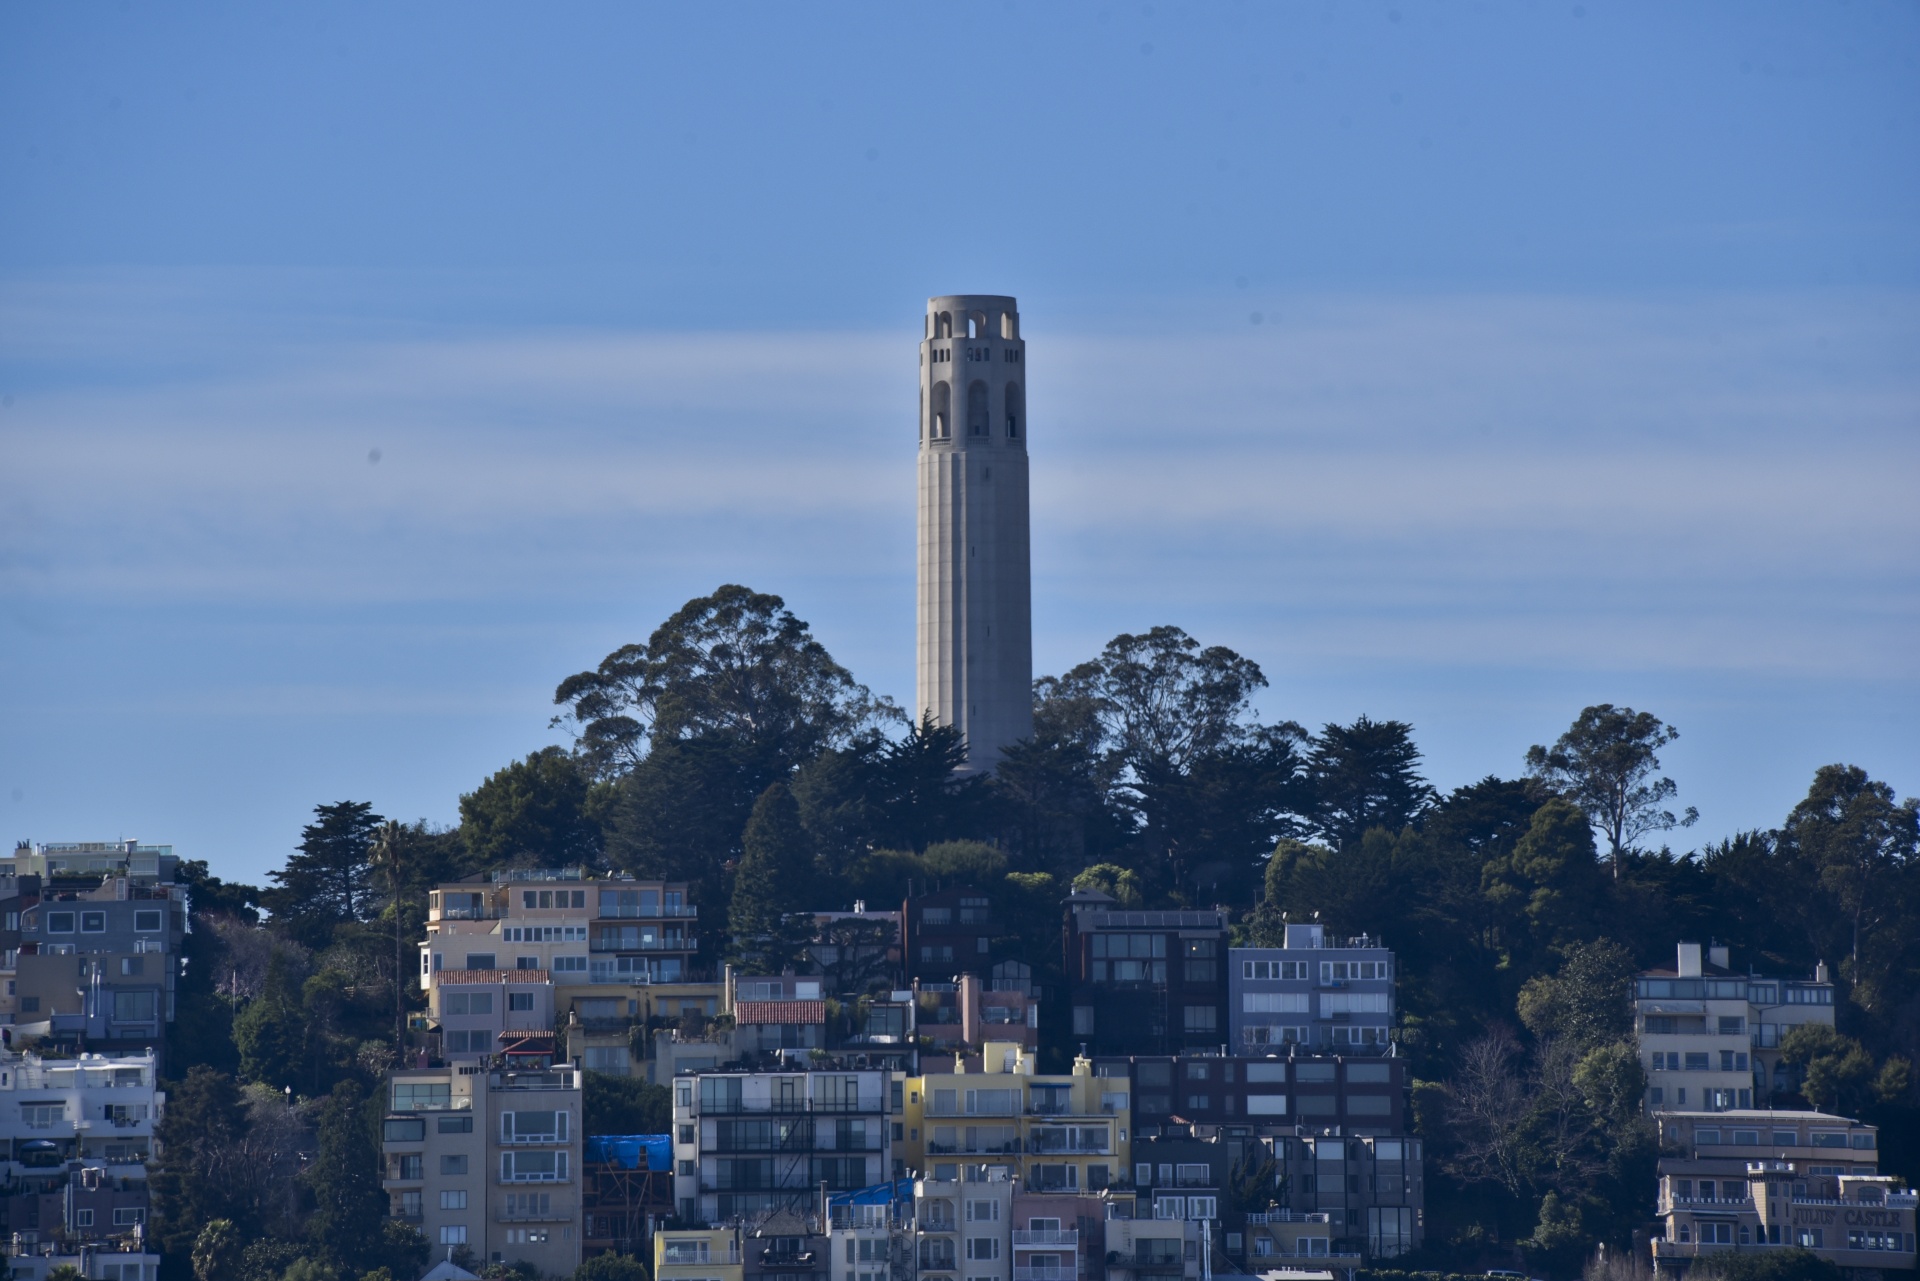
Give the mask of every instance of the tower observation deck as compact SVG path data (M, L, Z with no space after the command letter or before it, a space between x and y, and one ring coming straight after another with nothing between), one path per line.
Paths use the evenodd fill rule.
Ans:
M1005 747L1032 734L1031 603L1025 352L1015 298L1003 296L959 295L930 298L921 350L918 479L916 716L930 711L937 723L958 728L967 742L967 772L991 771Z

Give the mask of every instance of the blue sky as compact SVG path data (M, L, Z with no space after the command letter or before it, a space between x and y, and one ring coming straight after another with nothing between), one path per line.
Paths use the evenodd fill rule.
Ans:
M1120 632L1169 621L1259 660L1272 681L1262 711L1314 724L1364 713L1412 720L1439 786L1507 772L1596 700L1651 709L1683 730L1665 763L1703 819L1687 843L1780 821L1819 764L1844 759L1920 793L1920 501L1920 10L1909 4L1378 4L842 6L9 6L0 13L0 806L17 838L158 840L253 879L283 860L312 804L352 797L395 817L452 821L460 791L545 741L552 686L722 581L780 593L874 689L911 701L913 385L924 297L958 290L1017 294L1030 341L1037 666L1058 672Z

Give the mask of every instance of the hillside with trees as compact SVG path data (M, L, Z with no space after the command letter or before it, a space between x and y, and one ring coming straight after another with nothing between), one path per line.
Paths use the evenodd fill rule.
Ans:
M1909 1065L1920 1049L1920 806L1848 763L1822 766L1770 830L1719 833L1684 851L1670 842L1700 827L1658 758L1679 732L1648 711L1602 704L1578 710L1556 743L1517 745L1479 781L1441 793L1424 779L1413 725L1369 716L1317 727L1260 718L1253 701L1267 683L1256 661L1168 626L1116 637L1082 665L1035 682L1035 730L989 778L956 779L956 735L872 695L776 597L728 585L679 609L648 637L559 682L554 699L571 748L539 747L474 783L454 828L388 822L373 800L324 801L269 887L234 886L191 864L195 923L182 987L155 1226L173 1281L275 1281L299 1258L324 1277L413 1276L426 1244L387 1216L378 1183L378 1095L407 1015L423 1008L410 957L435 883L501 868L584 865L691 882L712 958L776 966L796 947L794 911L896 903L912 888L966 884L990 894L1007 931L995 957L1027 960L1041 985L1060 983L1059 904L1072 885L1100 887L1127 904L1228 906L1239 943L1271 944L1289 919L1383 937L1399 956L1400 1043L1414 1070L1416 1120L1428 1152L1430 1255L1441 1264L1488 1241L1522 1242L1545 1264L1577 1263L1600 1241L1623 1247L1651 1215L1656 1140L1639 1112L1644 1081L1633 1046L1627 978L1671 959L1676 939L1713 939L1762 971L1835 973L1838 1026L1789 1046L1804 1102L1848 1111L1883 1126L1882 1168L1920 1182L1920 1111ZM661 1114L646 1088L589 1088L608 1125ZM1057 1069L1071 1053L1059 1001L1044 1008L1042 1055Z

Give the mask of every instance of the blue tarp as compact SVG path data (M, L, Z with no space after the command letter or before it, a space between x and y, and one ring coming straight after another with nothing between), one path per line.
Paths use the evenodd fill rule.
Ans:
M615 1164L627 1169L663 1172L671 1170L671 1136L666 1134L642 1135L588 1136L585 1140L584 1159L589 1162Z

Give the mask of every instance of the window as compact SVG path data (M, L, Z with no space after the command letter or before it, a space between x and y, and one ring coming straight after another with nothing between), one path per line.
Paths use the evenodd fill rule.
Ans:
M1158 1220L1178 1220L1185 1218L1186 1198L1179 1196L1171 1196L1157 1195L1154 1201L1154 1218Z
M996 1237L969 1237L966 1242L966 1258L975 1261L989 1261L998 1259L1000 1242Z
M551 1214L551 1206L552 1194L544 1192L516 1192L507 1194L505 1216L510 1219L515 1218L546 1217Z
M1217 1012L1215 1007L1210 1005L1189 1005L1184 1008L1184 1028L1188 1034L1208 1034L1217 1031Z
M65 1119L65 1104L61 1102L47 1102L45 1103L21 1103L20 1108L21 1119L28 1129L46 1129L62 1123Z
M515 968L521 972L542 969L539 956L517 956Z
M416 1118L408 1119L388 1119L383 1124L383 1137L386 1142L422 1142L425 1137L425 1125L423 1120Z
M1689 1051L1684 1054L1685 1070L1690 1071L1710 1071L1710 1061L1708 1052L1695 1052Z
M468 1158L464 1155L441 1155L439 1162L439 1170L442 1175L461 1176L468 1174Z
M36 1013L40 1011L40 996L24 996L19 998L19 1011L25 1013Z
M139 1225L145 1222L146 1212L144 1208L138 1207L115 1207L113 1214L113 1224L118 1227L123 1227Z
M106 928L106 914L102 911L88 911L80 913L80 926L81 932L92 933L103 933Z
M1760 1144L1760 1132L1756 1130L1741 1130L1737 1129L1732 1131L1731 1142L1735 1145L1756 1146Z
M423 1178L423 1158L421 1154L400 1154L393 1157L391 1162L392 1178L399 1180L418 1180Z
M1721 1144L1722 1138L1720 1130L1716 1128L1712 1129L1697 1129L1694 1134L1696 1146L1712 1146Z
M1213 1196L1195 1196L1187 1198L1187 1210L1186 1217L1191 1220L1218 1219L1217 1198Z
M1283 1115L1287 1110L1287 1096L1283 1094L1249 1094L1246 1099L1246 1111L1248 1115Z
M393 1111L439 1110L449 1107L451 1099L451 1085L447 1082L395 1082L392 1087Z
M1153 1169L1152 1163L1135 1163L1135 1182L1137 1186L1143 1188L1149 1186L1153 1181L1152 1173Z
M550 1111L527 1111L505 1112L501 1114L501 1143L562 1142L567 1140L569 1115L565 1110Z
M1243 992L1243 1013L1309 1013L1311 997L1307 992Z
M468 1208L468 1193L464 1190L443 1190L439 1197L440 1209L445 1210L463 1210Z
M588 968L588 958L584 956L557 956L553 959L552 968L555 973L585 973Z
M156 1007L156 993L149 990L136 991L118 991L114 993L114 1020L122 1022L150 1022L154 1020Z
M465 968L472 970L492 970L496 968L496 954L490 953L468 953L465 958Z
M534 994L530 992L510 992L508 996L508 1012L531 1012L534 1008Z
M1798 1135L1797 1131L1782 1131L1776 1130L1771 1132L1771 1141L1773 1145L1790 1147L1799 1145Z
M949 907L930 907L922 910L921 919L923 927L944 926L951 925L953 920L953 910Z
M60 912L49 911L45 914L46 928L46 933L73 933L75 929L75 915L72 911Z
M1202 1094L1191 1094L1186 1096L1185 1105L1189 1111L1198 1112L1208 1110L1211 1106L1209 1096Z
M121 958L121 966L120 971L123 976L138 976L143 974L145 957L141 956L130 956Z
M1386 1116L1392 1113L1392 1099L1385 1095L1349 1095L1347 1101L1347 1113L1351 1116Z
M1718 1027L1720 1035L1736 1035L1745 1033L1745 1019L1740 1016L1719 1016L1718 1021Z
M664 1245L663 1262L670 1264L693 1264L710 1262L710 1243L704 1239L668 1239Z
M473 1129L473 1118L470 1114L457 1116L441 1116L436 1119L436 1128L438 1133L444 1134L471 1133Z
M470 992L455 990L445 990L442 995L442 1014L449 1016L487 1015L492 1013L492 992Z
M439 1243L443 1245L461 1245L467 1243L467 1231L465 1225L444 1225L439 1228Z
M1176 1166L1176 1179L1181 1186L1209 1186L1212 1182L1210 1167L1203 1163L1181 1163Z
M568 1177L567 1152L542 1151L503 1152L500 1163L500 1179L503 1183L526 1182L550 1182L565 1181Z
M94 1211L90 1208L79 1208L74 1211L75 1227L90 1228L94 1225Z

